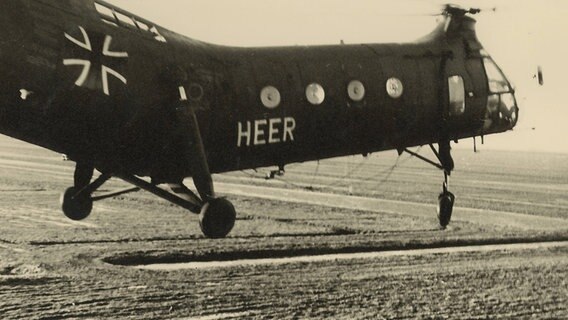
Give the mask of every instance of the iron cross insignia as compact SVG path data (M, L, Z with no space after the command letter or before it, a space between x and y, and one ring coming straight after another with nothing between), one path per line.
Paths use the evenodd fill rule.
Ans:
M127 80L114 66L122 62L117 60L123 60L128 58L128 53L120 51L112 51L113 40L112 36L108 35L92 34L91 37L81 25L78 28L80 32L77 37L64 33L66 39L75 45L73 53L77 55L76 58L67 58L62 61L65 66L81 66L82 70L79 76L75 82L76 86L94 89L102 89L105 95L110 96L109 81L109 75L127 85Z

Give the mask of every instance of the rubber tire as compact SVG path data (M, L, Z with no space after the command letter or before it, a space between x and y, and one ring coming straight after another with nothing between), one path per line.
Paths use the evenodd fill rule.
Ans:
M85 196L73 198L77 191L75 187L70 187L63 193L60 199L61 207L63 212L69 219L77 221L83 220L89 216L92 210L93 202L90 196Z
M447 191L440 194L438 198L438 215L439 223L442 228L446 228L449 223L451 219L455 197L451 192Z
M211 200L203 206L200 215L200 226L203 233L207 238L217 239L226 237L230 232L234 226L236 218L236 212L232 203L224 198L217 198Z

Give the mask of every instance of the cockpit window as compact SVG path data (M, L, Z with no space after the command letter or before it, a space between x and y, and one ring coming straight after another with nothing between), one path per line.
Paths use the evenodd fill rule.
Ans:
M488 58L484 58L484 62L485 70L487 75L489 87L490 92L494 93L498 93L511 92L511 89L508 82L501 71L493 61L492 59Z
M483 60L487 77L489 92L486 108L483 130L485 132L495 132L495 130L501 130L504 128L511 128L516 124L518 116L518 108L513 94L514 90L499 68L489 56L485 56Z
M124 28L139 30L152 36L156 40L160 42L167 42L165 38L160 33L157 27L149 22L128 13L112 6L101 0L95 0L95 6L103 22L118 27L126 27Z

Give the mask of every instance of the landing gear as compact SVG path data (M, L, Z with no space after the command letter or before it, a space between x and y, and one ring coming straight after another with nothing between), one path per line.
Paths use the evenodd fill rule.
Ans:
M86 219L90 214L94 203L92 202L140 190L137 188L132 188L93 197L92 194L113 176L109 174L102 174L91 183L91 178L93 177L94 167L91 165L81 162L77 162L74 177L74 186L65 190L60 199L61 207L64 214L69 218L76 221Z
M236 212L232 204L227 200L216 196L211 175L208 164L205 149L203 143L195 110L187 101L184 87L180 87L180 101L175 110L176 115L180 129L183 133L182 137L190 137L190 139L184 138L186 154L185 156L188 162L193 181L200 198L194 195L193 198L200 200L200 226L204 235L209 238L223 238L231 231L235 223L236 217Z
M450 140L446 140L439 142L439 152L435 153L439 160L443 171L444 171L444 179L442 191L438 198L439 203L438 206L438 215L439 223L442 229L445 229L450 222L455 198L454 194L448 191L449 185L449 177L454 167L454 162L451 153ZM432 147L434 151L436 150Z
M82 220L88 217L94 207L92 202L143 189L199 215L199 221L202 232L207 238L223 238L233 229L236 219L236 212L233 204L224 198L219 198L208 196L214 193L208 178L205 182L195 181L195 184L201 187L205 186L209 189L200 189L200 193L207 196L200 198L188 189L182 182L170 184L171 193L153 184L133 175L121 174L114 175L136 186L136 187L102 195L92 196L93 192L102 186L113 175L107 174L102 174L89 184L94 168L78 163L75 170L75 186L68 188L61 197L61 206L65 215L72 220Z
M231 202L223 198L218 198L211 200L202 207L200 215L200 226L203 234L209 238L224 238L232 229L235 223L236 217L236 212Z
M204 235L209 238L223 238L229 234L235 224L236 216L236 212L232 203L224 198L210 197L206 197L200 198L192 192L180 182L176 183L170 183L169 189L173 192L169 192L151 183L132 175L125 175L119 174L117 177L170 202L182 207L193 213L199 214L199 221L201 229ZM213 190L201 190L202 195ZM204 184L194 183L198 186Z
M92 165L84 162L78 162L75 169L74 178L74 186L67 189L65 191L61 196L60 201L61 207L63 212L68 218L76 221L85 219L90 215L93 205L93 201L91 198L91 194L87 189L93 174L94 169Z
M448 191L448 175L444 172L445 180L443 186L443 190L438 197L438 207L437 207L439 223L442 228L445 229L449 223L451 219L455 198L454 194Z
M265 179L265 180L269 180L273 179L277 176L282 176L285 174L284 165L279 165L278 168L278 170L273 170L266 174Z
M74 186L67 189L61 198L61 207L66 216L74 220L81 220L89 216L95 201L143 189L179 206L199 215L200 227L205 236L211 238L223 238L232 230L236 219L236 210L228 200L216 196L197 119L194 109L187 101L184 87L180 87L180 101L174 105L178 124L180 140L184 142L179 155L187 160L188 168L198 193L194 193L183 184L183 177L179 177L179 181L161 181L168 182L171 192L165 190L158 186L161 180L149 182L131 173L121 171L102 174L91 183L95 166L88 161L78 161L75 169ZM92 194L113 176L121 179L132 184L137 187L103 195L93 196Z
M445 230L451 219L455 198L454 194L449 191L449 177L454 167L454 163L450 151L451 149L449 140L439 141L439 147L437 151L431 143L430 146L433 152L439 161L439 164L427 158L405 148L404 151L438 168L444 171L444 179L442 191L438 197L438 203L437 212L440 226Z

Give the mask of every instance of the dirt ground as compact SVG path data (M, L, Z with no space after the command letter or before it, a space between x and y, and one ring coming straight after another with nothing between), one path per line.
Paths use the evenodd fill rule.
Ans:
M370 258L254 265L236 265L231 267L164 271L144 270L134 267L140 264L301 256L322 254L451 247L462 245L563 241L568 241L568 155L484 151L477 154L460 150L454 152L457 168L452 177L451 189L457 197L453 221L447 230L439 230L435 213L436 199L441 183L441 173L418 160L390 153L337 159L289 166L285 176L272 180L262 179L267 170L240 172L214 176L218 190L233 202L238 212L237 224L227 239L209 241L200 234L197 217L142 191L96 203L90 218L80 222L68 221L59 210L59 195L72 181L73 163L62 161L60 155L0 136L0 319L124 318L139 319L293 319L316 318L353 319L400 319L431 318L464 319L568 319L568 245L512 250L504 249L474 252L431 253ZM112 180L101 189L112 190L127 186L124 182Z

